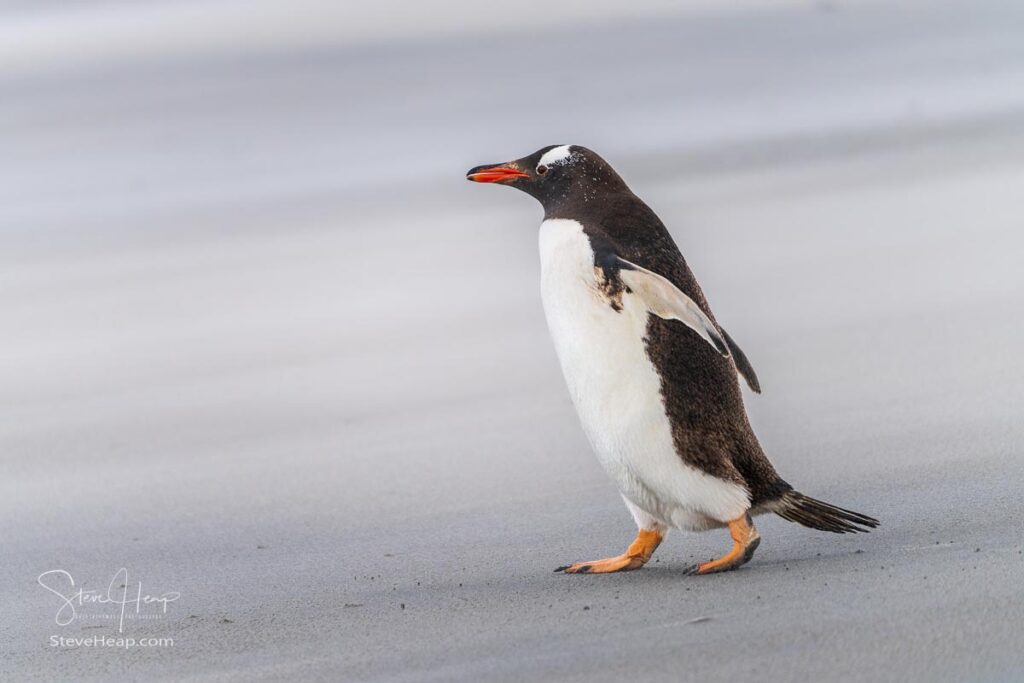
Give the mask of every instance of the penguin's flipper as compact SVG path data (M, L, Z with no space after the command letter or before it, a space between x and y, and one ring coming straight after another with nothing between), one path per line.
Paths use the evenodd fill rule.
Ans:
M620 268L619 275L624 284L637 295L651 313L667 320L678 320L694 330L723 356L729 356L729 346L715 325L693 300L664 277L617 256L617 264Z
M742 375L750 389L755 393L761 394L761 386L754 370L750 362L744 353L724 328L720 328L723 336L731 352L739 373Z

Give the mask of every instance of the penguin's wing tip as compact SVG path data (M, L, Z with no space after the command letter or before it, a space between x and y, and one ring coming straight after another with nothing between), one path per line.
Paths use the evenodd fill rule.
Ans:
M692 299L664 277L619 257L620 278L639 297L650 312L664 319L680 321L695 331L724 357L728 357L730 353L729 346L717 327Z
M761 394L762 390L757 376L749 360L743 351L724 328L720 328L723 337L728 345L739 373L745 380L751 391L756 394Z

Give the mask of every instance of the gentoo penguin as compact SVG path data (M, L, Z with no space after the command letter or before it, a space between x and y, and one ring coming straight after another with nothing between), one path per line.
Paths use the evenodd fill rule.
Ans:
M602 466L617 485L640 531L624 554L606 559L574 563L554 570L569 573L605 573L642 568L671 527L695 531L728 527L734 547L720 558L688 568L689 573L706 574L736 569L750 560L760 541L751 516L769 512L811 528L838 533L866 531L879 525L876 519L804 496L782 479L764 454L746 415L737 376L741 374L752 391L760 393L759 382L746 356L715 319L697 281L661 219L633 193L606 161L589 149L574 145L549 146L516 161L475 167L467 173L468 180L512 186L536 198L545 209L539 237L542 297L545 314L567 385L584 430Z

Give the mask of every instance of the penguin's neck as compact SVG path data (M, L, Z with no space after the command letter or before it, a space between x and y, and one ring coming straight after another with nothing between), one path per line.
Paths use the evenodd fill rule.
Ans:
M562 219L574 220L586 227L588 233L599 232L602 237L630 252L650 244L663 242L668 236L667 230L656 215L645 203L630 192L626 191L605 194L593 199L571 194L561 201L544 202L545 220Z

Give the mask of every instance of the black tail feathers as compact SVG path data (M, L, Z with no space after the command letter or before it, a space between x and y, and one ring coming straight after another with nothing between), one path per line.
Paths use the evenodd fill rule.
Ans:
M864 533L879 526L879 521L869 516L834 506L806 496L794 490L791 490L782 495L774 509L775 513L787 520L810 528L837 533Z

